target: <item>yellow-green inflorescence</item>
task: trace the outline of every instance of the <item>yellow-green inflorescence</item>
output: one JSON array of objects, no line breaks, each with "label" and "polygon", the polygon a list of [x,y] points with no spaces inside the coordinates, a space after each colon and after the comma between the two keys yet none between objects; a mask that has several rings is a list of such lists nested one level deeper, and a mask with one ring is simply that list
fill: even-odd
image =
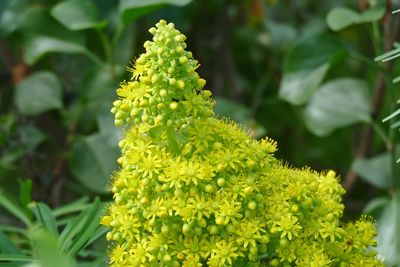
[{"label": "yellow-green inflorescence", "polygon": [[332,170],[321,174],[308,169],[293,169],[274,158],[275,142],[269,139],[255,140],[241,127],[229,120],[217,118],[212,111],[213,104],[210,91],[202,90],[206,82],[195,71],[199,65],[190,52],[186,51],[185,36],[175,29],[173,24],[162,20],[148,31],[153,35],[153,41],[147,41],[144,45],[146,52],[139,57],[130,70],[133,74],[131,81],[122,83],[117,91],[119,98],[114,104],[115,124],[124,128],[124,138],[119,144],[123,154],[118,160],[121,169],[113,176],[112,187],[115,202],[108,207],[107,213],[102,219],[102,224],[110,228],[106,238],[111,241],[109,260],[111,266],[120,267],[125,266],[303,266],[383,266],[371,246],[375,246],[375,224],[370,218],[363,217],[358,221],[344,225],[340,222],[344,207],[340,199],[344,191]]}]

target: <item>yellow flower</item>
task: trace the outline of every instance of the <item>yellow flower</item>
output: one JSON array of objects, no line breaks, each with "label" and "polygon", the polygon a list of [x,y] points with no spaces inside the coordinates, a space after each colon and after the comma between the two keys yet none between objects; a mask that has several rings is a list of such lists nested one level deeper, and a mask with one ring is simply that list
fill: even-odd
[{"label": "yellow flower", "polygon": [[216,246],[217,247],[213,249],[211,253],[211,257],[209,258],[208,263],[210,267],[215,267],[226,266],[227,264],[232,265],[234,260],[238,257],[243,255],[234,244],[235,243],[231,240],[228,241],[224,239],[217,241]]},{"label": "yellow flower", "polygon": [[146,52],[139,56],[131,69],[132,80],[121,83],[117,92],[119,100],[114,101],[111,111],[115,116],[115,125],[123,127],[124,138],[119,144],[122,154],[118,161],[120,168],[113,176],[110,188],[113,193],[114,203],[109,206],[100,223],[111,229],[106,236],[110,243],[110,267],[203,266],[266,266],[258,260],[264,257],[270,266],[383,266],[369,247],[375,245],[375,225],[372,220],[364,217],[360,220],[343,226],[340,222],[344,207],[340,199],[344,192],[334,172],[330,171],[320,174],[307,168],[294,169],[276,159],[273,154],[276,150],[276,143],[269,139],[256,140],[241,126],[232,121],[214,116],[211,92],[203,89],[205,82],[195,71],[199,64],[186,49],[185,36],[175,29],[174,25],[162,20],[149,30],[153,37],[152,41],[146,41],[144,45]]}]

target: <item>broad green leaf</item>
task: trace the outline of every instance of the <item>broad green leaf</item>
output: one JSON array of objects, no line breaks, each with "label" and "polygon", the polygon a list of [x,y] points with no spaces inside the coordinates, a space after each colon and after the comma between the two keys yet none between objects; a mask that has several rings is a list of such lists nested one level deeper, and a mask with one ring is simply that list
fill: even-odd
[{"label": "broad green leaf", "polygon": [[69,162],[69,167],[71,172],[78,180],[82,184],[93,191],[103,193],[107,192],[107,187],[109,179],[112,173],[117,170],[117,166],[116,161],[119,154],[119,150],[117,146],[111,146],[106,138],[98,133],[93,135],[81,138],[75,141],[72,147],[71,156]]},{"label": "broad green leaf", "polygon": [[30,219],[28,215],[26,210],[19,205],[13,198],[8,195],[2,190],[0,188],[0,206],[2,206],[12,214],[19,219],[26,225],[30,225]]},{"label": "broad green leaf", "polygon": [[273,45],[277,47],[280,47],[289,45],[294,42],[298,34],[295,26],[289,23],[282,23],[272,20],[267,19],[264,21],[264,25],[267,31],[268,31],[268,36],[271,38],[260,39],[259,41],[264,44],[268,46]]},{"label": "broad green leaf", "polygon": [[107,140],[108,145],[113,146],[111,147],[116,147],[118,146],[118,142],[122,139],[122,133],[121,128],[117,127],[115,127],[114,122],[114,115],[109,112],[105,113],[107,114],[102,114],[97,118],[97,122],[99,129],[100,134]]},{"label": "broad green leaf", "polygon": [[351,167],[353,171],[354,171],[363,179],[377,187],[382,188],[380,189],[385,189],[389,188],[390,184],[390,180],[392,175],[391,166],[391,156],[389,153],[385,153],[368,159],[357,159],[353,162]]},{"label": "broad green leaf", "polygon": [[362,81],[349,78],[344,78],[331,81],[325,84],[315,93],[306,107],[303,113],[307,128],[313,133],[319,136],[327,135],[335,129],[353,124],[359,122],[370,122],[370,110],[368,92],[368,86]]},{"label": "broad green leaf", "polygon": [[27,78],[22,81],[16,88],[15,97],[15,101],[18,108],[21,113],[28,115],[36,115],[49,110],[54,109],[58,109],[62,108],[61,91],[61,86],[56,76],[52,72],[44,71],[40,71],[42,72],[37,72],[31,75]]},{"label": "broad green leaf", "polygon": [[168,4],[178,6],[182,6],[186,5],[193,0],[145,0],[147,1],[139,0],[121,0],[119,3],[119,12],[123,22],[126,24],[138,18],[156,10],[163,7]]},{"label": "broad green leaf", "polygon": [[360,15],[356,12],[350,9],[342,7],[331,9],[327,16],[326,20],[329,28],[333,30],[334,31],[338,31],[354,24],[358,22],[360,18]]},{"label": "broad green leaf", "polygon": [[[356,159],[352,164],[352,170],[356,172],[361,178],[370,183],[382,189],[386,190],[390,188],[392,184],[393,170],[392,166],[393,164],[392,159],[392,155],[388,152],[386,152],[367,159]],[[395,158],[400,157],[400,145],[397,145]],[[400,171],[400,166],[395,164],[394,168],[395,168],[394,172],[397,173]]]},{"label": "broad green leaf", "polygon": [[91,53],[86,50],[84,43],[84,37],[81,33],[69,31],[55,20],[48,14],[47,10],[37,6],[34,6],[21,15],[21,30],[23,34],[23,38],[24,58],[25,62],[31,65],[37,62],[41,58],[47,54],[52,52],[67,53],[84,53],[93,57]]},{"label": "broad green leaf", "polygon": [[338,7],[331,10],[328,14],[326,20],[329,28],[334,31],[338,31],[343,29],[352,25],[365,23],[372,22],[376,21],[382,18],[385,13],[385,6],[376,6],[365,11],[361,14],[353,10],[346,8],[342,7]]},{"label": "broad green leaf", "polygon": [[26,4],[27,0],[21,0],[17,1],[13,0],[3,0],[1,1],[0,2],[0,38],[8,35],[12,33],[18,28],[20,21],[20,13]]},{"label": "broad green leaf", "polygon": [[20,141],[24,146],[26,151],[29,151],[33,149],[41,143],[46,139],[46,135],[43,131],[36,127],[32,125],[25,125],[27,126],[20,127],[19,131]]},{"label": "broad green leaf", "polygon": [[284,70],[283,77],[279,91],[279,97],[284,100],[289,102],[294,105],[300,105],[306,103],[317,89],[323,80],[327,72],[333,61],[346,53],[343,45],[338,40],[331,36],[326,34],[319,34],[306,37],[301,40],[292,48],[287,57],[284,64]]},{"label": "broad green leaf", "polygon": [[108,98],[111,94],[115,95],[115,88],[117,85],[113,78],[111,69],[107,66],[108,67],[96,67],[89,70],[84,74],[82,81],[80,85],[80,90],[79,92],[86,101],[96,101],[97,99],[101,99]]},{"label": "broad green leaf", "polygon": [[246,121],[250,118],[251,118],[251,111],[245,106],[233,102],[223,98],[216,98],[216,104],[214,108],[215,113],[221,116],[230,118],[238,122],[242,123]]},{"label": "broad green leaf", "polygon": [[358,23],[365,23],[377,21],[381,19],[384,16],[386,9],[387,8],[383,5],[379,5],[362,12],[359,18]]},{"label": "broad green leaf", "polygon": [[130,25],[125,27],[121,33],[120,36],[114,45],[113,50],[113,54],[114,62],[121,65],[122,66],[127,66],[132,58],[136,50],[135,43],[137,33],[135,25]]},{"label": "broad green leaf", "polygon": [[377,245],[379,254],[384,260],[387,266],[397,266],[400,262],[400,192],[398,189],[393,195],[389,203],[384,207],[381,215],[378,219],[377,224]]},{"label": "broad green leaf", "polygon": [[[115,97],[115,88],[117,88],[118,84],[116,80],[120,79],[120,76],[113,78],[111,69],[107,67],[96,67],[89,70],[83,77],[79,92],[81,94],[81,98],[84,102],[82,103],[84,111],[81,115],[81,127],[90,129],[96,126],[99,114],[109,114]],[[115,126],[111,127],[115,129]]]},{"label": "broad green leaf", "polygon": [[280,92],[280,97],[289,102],[296,105],[304,104],[316,90],[318,86],[322,81],[326,74],[329,68],[329,63],[325,63],[311,70],[300,70],[296,72],[292,73],[288,73],[285,75],[281,85]]},{"label": "broad green leaf", "polygon": [[86,53],[85,47],[80,44],[56,38],[50,36],[34,35],[30,35],[25,38],[24,43],[24,59],[27,64],[31,65],[35,64],[38,60],[47,54],[51,52],[68,53]]},{"label": "broad green leaf", "polygon": [[364,207],[363,213],[368,214],[374,217],[374,218],[378,218],[381,216],[383,209],[387,206],[390,201],[391,200],[387,197],[385,196],[383,197],[379,197],[374,199],[369,202],[365,208]]},{"label": "broad green leaf", "polygon": [[74,265],[72,260],[67,255],[63,253],[58,244],[57,238],[52,234],[48,232],[41,228],[36,227],[31,229],[30,236],[32,241],[33,251],[35,252],[35,256],[38,260],[41,267],[73,267]]},{"label": "broad green leaf", "polygon": [[98,20],[98,13],[95,5],[89,0],[68,0],[60,2],[51,9],[51,15],[62,24],[67,28],[71,30],[80,30],[105,26],[105,23]]},{"label": "broad green leaf", "polygon": [[58,233],[55,219],[52,213],[52,210],[44,203],[32,203],[30,206],[31,209],[36,218],[41,224],[45,230],[46,230],[50,233],[56,236]]}]

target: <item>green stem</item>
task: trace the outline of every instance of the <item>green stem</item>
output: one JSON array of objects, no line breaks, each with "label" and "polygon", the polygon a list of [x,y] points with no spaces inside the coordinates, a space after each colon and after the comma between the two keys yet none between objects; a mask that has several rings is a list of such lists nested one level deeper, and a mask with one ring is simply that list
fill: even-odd
[{"label": "green stem", "polygon": [[93,53],[87,50],[86,49],[85,54],[86,56],[97,65],[100,67],[104,66],[104,62],[98,57]]},{"label": "green stem", "polygon": [[115,71],[113,59],[113,51],[111,43],[105,32],[101,31],[102,30],[97,30],[97,33],[102,44],[106,59],[106,60],[109,64],[111,68],[111,73],[112,77],[115,77]]},{"label": "green stem", "polygon": [[391,141],[389,137],[385,132],[376,122],[372,121],[371,120],[370,124],[373,128],[377,134],[385,144],[388,150],[391,146]]},{"label": "green stem", "polygon": [[369,58],[355,51],[350,51],[350,56],[351,58],[359,61],[363,63],[365,63],[371,67],[375,69],[382,70],[383,72],[384,68],[379,64],[375,64],[377,63],[373,61]]},{"label": "green stem", "polygon": [[378,22],[373,22],[372,25],[372,31],[374,48],[376,55],[379,55],[383,53],[382,50],[381,39],[382,41],[381,33],[379,27]]},{"label": "green stem", "polygon": [[[391,188],[397,187],[395,178],[397,177],[396,170],[397,172],[397,165],[396,148],[395,140],[398,129],[391,126],[396,122],[393,119],[389,121],[390,127],[389,125],[388,136],[390,144],[388,148],[388,152],[390,153],[391,159],[391,169],[392,173],[390,183]],[[393,84],[390,79],[389,75],[388,74],[385,78],[387,86],[387,90],[390,98],[390,114],[392,114],[396,109],[395,98],[396,100],[395,92],[395,88],[393,88]]]}]

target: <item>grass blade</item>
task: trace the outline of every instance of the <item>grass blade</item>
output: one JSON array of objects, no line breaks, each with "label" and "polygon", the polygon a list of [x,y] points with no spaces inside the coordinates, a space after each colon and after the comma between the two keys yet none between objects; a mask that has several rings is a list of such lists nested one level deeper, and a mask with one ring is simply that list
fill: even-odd
[{"label": "grass blade", "polygon": [[0,262],[3,261],[10,261],[27,262],[32,261],[32,258],[28,256],[24,255],[12,254],[0,254]]},{"label": "grass blade", "polygon": [[0,189],[0,205],[4,207],[6,209],[12,214],[19,219],[25,224],[29,226],[31,223],[30,218],[27,211],[23,208],[13,199]]},{"label": "grass blade", "polygon": [[37,219],[43,226],[46,230],[53,234],[57,235],[58,233],[56,222],[56,221],[51,210],[46,204],[42,203],[34,203],[31,207],[31,209],[33,213]]},{"label": "grass blade", "polygon": [[11,254],[20,255],[21,253],[17,246],[0,230],[0,251],[3,253]]},{"label": "grass blade", "polygon": [[58,208],[53,210],[53,215],[56,217],[58,217],[66,214],[80,211],[84,210],[88,208],[92,205],[91,203],[87,203],[89,199],[87,196],[86,196],[76,201]]}]

